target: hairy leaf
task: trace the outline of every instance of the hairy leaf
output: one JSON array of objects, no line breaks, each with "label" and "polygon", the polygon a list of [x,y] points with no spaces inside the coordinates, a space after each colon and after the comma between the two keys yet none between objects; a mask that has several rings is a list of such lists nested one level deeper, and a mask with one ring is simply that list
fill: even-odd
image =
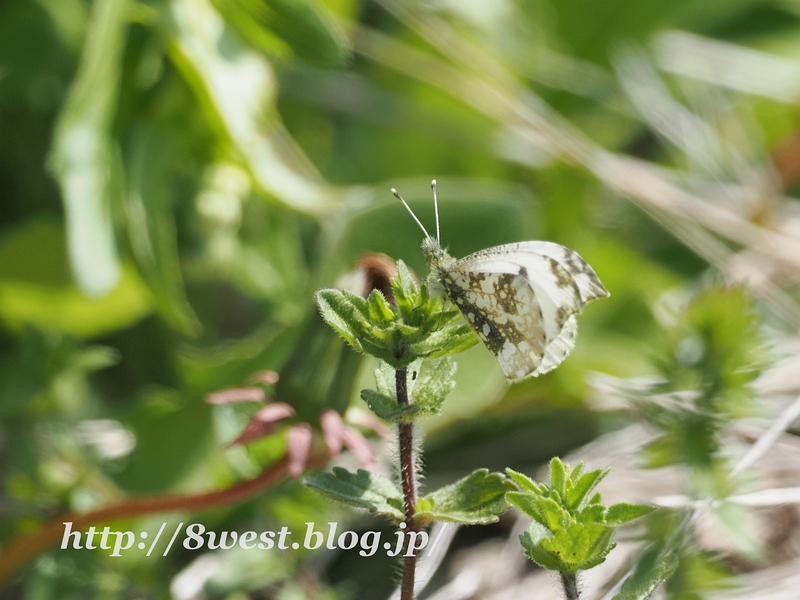
[{"label": "hairy leaf", "polygon": [[403,519],[403,503],[401,491],[389,480],[377,474],[359,469],[355,474],[339,467],[334,467],[332,472],[325,472],[304,479],[305,484],[317,490],[332,499],[361,508],[367,509],[371,512],[382,514],[398,521]]},{"label": "hairy leaf", "polygon": [[485,469],[479,469],[453,484],[444,487],[424,497],[425,510],[417,513],[418,520],[423,524],[435,519],[467,524],[483,524],[497,522],[499,515],[508,510],[508,503],[505,497],[506,493],[513,489],[513,484],[500,473],[492,473]]}]

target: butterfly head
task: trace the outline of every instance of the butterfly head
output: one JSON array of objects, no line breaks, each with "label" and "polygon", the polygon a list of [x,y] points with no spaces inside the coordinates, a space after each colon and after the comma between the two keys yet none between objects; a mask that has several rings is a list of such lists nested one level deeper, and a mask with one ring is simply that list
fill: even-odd
[{"label": "butterfly head", "polygon": [[428,265],[432,273],[437,275],[436,279],[439,279],[438,275],[446,270],[447,266],[451,263],[455,261],[446,250],[441,247],[439,240],[431,237],[426,237],[422,243],[422,249],[425,254]]},{"label": "butterfly head", "polygon": [[436,180],[432,180],[431,187],[434,198],[434,204],[436,219],[436,237],[431,236],[411,209],[407,203],[393,187],[391,191],[403,204],[424,233],[425,237],[422,244],[422,248],[426,256],[426,259],[431,270],[437,276],[445,270],[447,266],[455,260],[441,247],[440,240],[440,236],[438,206],[438,200],[436,190]]}]

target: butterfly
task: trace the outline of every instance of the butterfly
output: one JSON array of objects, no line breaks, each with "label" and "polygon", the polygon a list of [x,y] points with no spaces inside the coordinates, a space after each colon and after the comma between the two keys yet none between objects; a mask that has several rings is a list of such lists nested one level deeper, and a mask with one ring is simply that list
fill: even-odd
[{"label": "butterfly", "polygon": [[483,343],[495,356],[507,378],[514,381],[537,376],[555,369],[573,349],[577,332],[577,316],[587,302],[610,295],[593,270],[576,252],[555,243],[540,241],[531,241],[501,245],[476,252],[462,259],[454,259],[440,244],[438,205],[435,179],[431,184],[433,193],[436,218],[436,238],[431,237],[406,202],[395,189],[390,190],[404,205],[425,234],[422,246],[430,270],[429,281],[433,288],[442,290],[451,303],[456,306]]}]

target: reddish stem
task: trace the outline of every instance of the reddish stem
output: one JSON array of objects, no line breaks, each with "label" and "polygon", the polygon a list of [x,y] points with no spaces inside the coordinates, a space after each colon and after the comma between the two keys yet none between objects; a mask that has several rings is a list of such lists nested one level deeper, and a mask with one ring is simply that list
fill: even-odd
[{"label": "reddish stem", "polygon": [[[413,448],[413,424],[400,422],[399,429],[400,470],[404,501],[405,523],[407,531],[416,531],[415,513],[417,500],[416,477]],[[401,591],[401,600],[413,600],[414,596],[415,573],[417,557],[413,551],[410,555],[405,555]],[[409,401],[407,390],[407,369],[396,370],[396,392],[399,405],[408,405]]]},{"label": "reddish stem", "polygon": [[[169,494],[134,497],[88,513],[65,512],[53,518],[34,531],[18,536],[0,552],[0,581],[6,579],[21,565],[61,539],[64,529],[64,522],[72,522],[72,531],[84,529],[94,524],[134,518],[150,514],[174,512],[198,512],[208,509],[237,503],[275,485],[287,475],[288,458],[285,456],[254,479],[238,483],[228,488],[197,494]],[[319,468],[325,465],[329,459],[328,452],[319,452],[311,456],[307,466],[311,468]]]}]

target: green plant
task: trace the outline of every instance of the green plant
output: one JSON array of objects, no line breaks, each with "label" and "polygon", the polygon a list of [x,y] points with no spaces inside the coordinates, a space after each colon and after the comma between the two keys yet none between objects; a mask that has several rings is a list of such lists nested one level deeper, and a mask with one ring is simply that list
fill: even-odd
[{"label": "green plant", "polygon": [[732,585],[730,569],[712,553],[703,550],[697,538],[695,526],[701,515],[713,520],[736,554],[753,563],[763,560],[766,551],[754,530],[750,509],[728,499],[748,488],[739,473],[749,464],[747,457],[732,466],[725,445],[725,436],[740,419],[758,414],[758,403],[752,383],[761,373],[766,361],[766,354],[752,300],[744,288],[711,286],[698,294],[674,315],[656,364],[663,377],[645,389],[634,390],[621,381],[619,387],[635,415],[647,423],[654,436],[642,449],[644,467],[655,469],[670,466],[677,467],[682,476],[686,499],[685,507],[660,511],[647,520],[645,538],[649,543],[640,554],[632,573],[620,590],[619,600],[638,600],[648,597],[655,587],[673,573],[666,585],[667,594],[676,598],[699,598],[706,592],[726,589]]},{"label": "green plant", "polygon": [[356,350],[379,358],[381,362],[375,373],[376,390],[362,390],[361,395],[375,415],[398,426],[400,489],[393,482],[379,475],[361,470],[354,474],[339,468],[307,478],[305,483],[331,498],[390,518],[406,531],[402,588],[402,600],[411,600],[414,595],[416,556],[418,535],[428,539],[422,528],[436,519],[465,524],[483,524],[493,522],[509,507],[504,494],[514,486],[501,474],[479,469],[455,483],[423,496],[418,495],[417,470],[419,462],[415,456],[414,421],[424,415],[436,415],[453,388],[456,365],[451,356],[474,345],[478,339],[455,310],[444,305],[442,299],[431,294],[427,283],[418,284],[404,263],[398,261],[398,276],[391,280],[392,296],[388,298],[376,289],[366,299],[346,291],[324,290],[317,293],[317,301],[324,319]]},{"label": "green plant", "polygon": [[559,573],[566,597],[570,600],[579,598],[578,585],[578,573],[601,564],[614,547],[617,528],[655,510],[654,506],[623,503],[606,506],[602,504],[600,493],[593,493],[595,488],[611,469],[600,469],[584,473],[582,461],[573,468],[554,457],[550,463],[550,484],[538,484],[523,474],[507,469],[508,475],[520,489],[506,494],[508,501],[531,517],[532,523],[519,538],[527,556],[542,567]]}]

